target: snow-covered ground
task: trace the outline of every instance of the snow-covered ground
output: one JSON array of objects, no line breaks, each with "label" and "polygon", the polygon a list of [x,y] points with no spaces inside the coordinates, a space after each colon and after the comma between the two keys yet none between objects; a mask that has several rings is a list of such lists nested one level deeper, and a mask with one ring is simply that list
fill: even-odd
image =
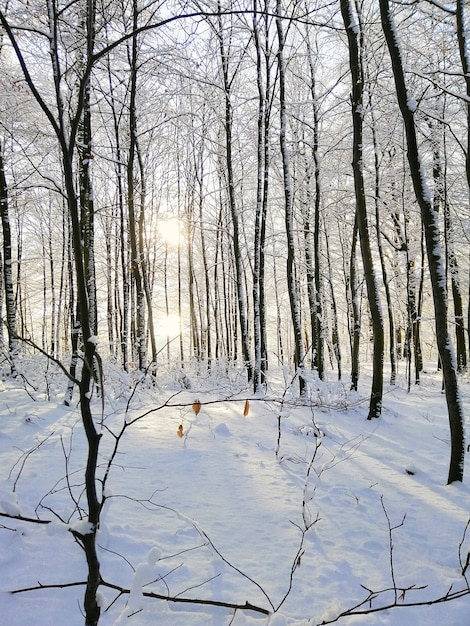
[{"label": "snow-covered ground", "polygon": [[[172,377],[162,376],[154,387],[140,383],[108,366],[103,414],[99,397],[93,400],[97,423],[102,429],[100,477],[124,422],[139,418],[125,429],[107,484],[107,497],[98,539],[103,580],[131,591],[130,596],[103,585],[101,626],[256,626],[315,625],[333,622],[340,614],[365,601],[360,610],[368,611],[396,603],[391,609],[337,619],[338,625],[463,626],[469,623],[470,595],[432,605],[425,603],[468,588],[462,572],[470,546],[470,531],[464,536],[470,512],[468,481],[446,487],[449,458],[449,426],[440,375],[428,369],[420,386],[407,393],[404,381],[385,391],[383,417],[367,422],[368,380],[364,378],[361,394],[354,394],[333,379],[321,385],[312,380],[309,406],[295,401],[280,379],[263,398],[252,398],[239,379],[228,380],[215,374],[203,380],[193,376],[190,389],[183,389]],[[58,373],[24,362],[24,378],[5,379],[0,394],[0,512],[51,521],[44,525],[0,516],[1,626],[82,625],[83,585],[65,586],[86,580],[85,556],[69,531],[85,507],[83,477],[86,449],[78,407],[63,407],[64,378]],[[152,592],[178,600],[191,599],[253,605],[270,613],[144,597],[142,592]],[[461,382],[466,410],[470,407],[469,382]],[[9,591],[40,585],[53,587],[13,594]],[[197,415],[191,406],[197,399],[203,404]],[[245,398],[251,398],[246,416]]]}]

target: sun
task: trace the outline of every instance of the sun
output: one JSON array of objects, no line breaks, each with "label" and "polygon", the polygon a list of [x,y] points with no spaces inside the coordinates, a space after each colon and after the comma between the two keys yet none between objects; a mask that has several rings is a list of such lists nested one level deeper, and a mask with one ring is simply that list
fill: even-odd
[{"label": "sun", "polygon": [[183,236],[183,231],[181,223],[179,219],[175,217],[170,217],[159,220],[157,228],[158,232],[160,236],[167,245],[177,247],[182,242]]},{"label": "sun", "polygon": [[162,335],[172,337],[177,336],[180,332],[180,316],[176,314],[171,314],[163,316],[159,321],[159,330]]}]

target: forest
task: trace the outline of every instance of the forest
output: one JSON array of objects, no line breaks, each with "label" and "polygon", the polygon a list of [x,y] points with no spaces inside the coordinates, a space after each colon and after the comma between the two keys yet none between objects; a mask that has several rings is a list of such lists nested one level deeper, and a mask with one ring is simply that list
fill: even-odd
[{"label": "forest", "polygon": [[[261,425],[237,440],[237,459],[252,436],[271,440],[271,455],[259,461],[276,483],[283,461],[297,459],[301,521],[293,523],[301,538],[287,573],[288,590],[280,604],[257,582],[262,600],[203,600],[229,611],[196,617],[165,615],[158,623],[184,626],[261,623],[257,610],[270,625],[353,622],[356,610],[390,593],[380,611],[396,607],[416,583],[399,588],[395,580],[392,537],[405,521],[394,526],[384,499],[374,501],[388,530],[392,586],[367,596],[367,602],[318,616],[281,613],[318,517],[309,506],[311,481],[358,455],[356,437],[367,443],[394,411],[445,418],[438,435],[418,430],[389,436],[391,441],[414,440],[446,440],[445,450],[435,450],[441,481],[463,493],[467,513],[457,512],[451,541],[458,546],[461,578],[467,581],[466,526],[470,514],[464,474],[470,319],[470,11],[465,1],[409,0],[3,0],[0,9],[0,370],[4,416],[0,512],[0,532],[15,534],[14,521],[32,529],[59,521],[82,552],[81,609],[86,626],[155,623],[153,611],[135,603],[130,582],[106,583],[101,567],[108,557],[99,545],[110,497],[107,491],[127,447],[149,418],[161,420],[158,446],[168,452],[165,436],[186,451],[204,415],[212,425],[202,443],[235,436],[231,419],[259,417]],[[28,513],[20,510],[17,487],[41,469],[49,445],[58,456],[47,471],[59,482],[28,493]],[[222,565],[253,583],[250,576],[225,558],[207,533],[194,522],[192,529]],[[446,604],[470,594],[468,582],[458,593],[452,583],[448,592],[432,591],[424,603]],[[150,549],[148,562],[131,566],[142,591],[153,567],[165,558]],[[130,600],[111,619],[100,596],[103,586]],[[334,411],[351,411],[357,430],[345,419],[334,427],[338,450],[327,446]],[[18,414],[36,426],[43,423],[41,432],[16,431]],[[24,596],[36,579],[23,585],[9,580],[6,589]],[[407,477],[422,473],[410,460],[403,462]],[[152,495],[134,500],[161,512]],[[156,597],[177,600],[166,585]],[[432,467],[423,443],[421,464]],[[194,469],[189,463],[180,470],[189,479]],[[319,460],[326,446],[330,460]]]}]

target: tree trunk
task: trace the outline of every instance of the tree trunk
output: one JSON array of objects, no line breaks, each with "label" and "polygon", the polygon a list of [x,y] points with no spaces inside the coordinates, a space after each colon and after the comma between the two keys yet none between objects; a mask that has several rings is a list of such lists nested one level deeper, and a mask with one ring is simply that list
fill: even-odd
[{"label": "tree trunk", "polygon": [[[138,51],[136,33],[131,39],[130,62],[130,89],[129,116],[129,150],[127,164],[127,200],[130,248],[131,252],[131,271],[134,281],[136,295],[135,318],[135,339],[139,369],[144,371],[146,364],[145,308],[145,297],[143,281],[141,270],[141,257],[140,253],[138,220],[136,216],[135,164],[137,147],[136,108],[137,66],[137,57]],[[134,32],[137,25],[138,12],[135,0],[133,6],[133,22]]]},{"label": "tree trunk", "polygon": [[[222,67],[222,71],[225,106],[224,123],[226,168],[228,192],[228,201],[231,214],[232,224],[233,255],[236,273],[238,316],[240,326],[242,354],[247,373],[248,382],[253,383],[253,367],[250,350],[247,304],[245,285],[245,270],[243,262],[243,256],[240,243],[240,220],[235,192],[234,166],[233,159],[233,141],[232,136],[233,128],[231,94],[231,80],[229,76],[229,58],[224,39],[224,30],[221,17],[219,15],[217,36],[219,41],[219,49]],[[220,1],[217,8],[221,11]]]},{"label": "tree trunk", "polygon": [[4,288],[6,312],[6,321],[8,336],[8,350],[10,361],[11,374],[15,376],[15,361],[18,350],[18,340],[16,324],[16,313],[13,278],[13,269],[12,242],[9,209],[9,203],[7,183],[5,174],[3,145],[0,143],[0,217],[2,226],[3,242],[3,268]]},{"label": "tree trunk", "polygon": [[314,360],[313,364],[317,371],[320,380],[324,380],[324,343],[322,297],[320,233],[321,217],[321,191],[320,172],[319,137],[320,129],[315,70],[308,32],[306,39],[310,77],[310,92],[312,100],[313,118],[313,134],[312,157],[314,168],[314,183],[315,187],[314,198],[313,250],[313,276],[314,298],[314,316],[312,328],[312,335],[314,339]]},{"label": "tree trunk", "polygon": [[397,371],[395,337],[395,330],[393,306],[385,258],[382,241],[382,237],[380,225],[380,198],[381,194],[380,177],[380,168],[377,137],[373,101],[369,92],[369,102],[372,120],[372,138],[374,150],[374,164],[375,186],[374,200],[375,206],[375,218],[377,243],[387,306],[389,338],[389,351],[391,372],[390,375],[390,384],[395,386]]},{"label": "tree trunk", "polygon": [[[157,352],[155,332],[153,316],[152,289],[149,279],[148,260],[148,254],[146,253],[144,241],[145,229],[145,214],[146,192],[146,170],[144,165],[139,143],[137,137],[137,125],[135,120],[134,129],[136,133],[135,145],[139,168],[140,178],[140,197],[139,208],[138,231],[138,238],[137,242],[140,265],[140,271],[142,279],[142,286],[145,296],[145,300],[147,311],[147,326],[149,338],[152,358],[152,363],[157,364]],[[145,321],[143,325],[145,333]]]},{"label": "tree trunk", "polygon": [[[254,0],[253,27],[256,55],[258,102],[257,135],[257,176],[255,226],[254,233],[253,277],[253,320],[254,356],[253,385],[254,393],[266,385],[265,374],[266,366],[264,362],[263,343],[263,329],[265,325],[265,311],[261,304],[264,299],[264,266],[262,262],[263,256],[266,213],[266,205],[264,201],[266,197],[265,191],[268,181],[266,174],[267,166],[267,148],[265,143],[268,138],[267,130],[269,117],[268,108],[268,101],[270,72],[268,63],[264,64],[266,71],[265,77],[266,85],[263,80],[263,65],[262,60],[263,50],[261,45],[258,21],[259,17],[257,13],[257,0]],[[268,56],[265,49],[264,54]]]},{"label": "tree trunk", "polygon": [[459,389],[455,356],[447,324],[447,301],[445,283],[445,269],[440,246],[440,236],[437,215],[432,205],[432,199],[424,177],[424,168],[420,158],[414,117],[415,105],[406,87],[404,70],[394,22],[388,0],[380,0],[382,26],[391,58],[398,102],[404,122],[408,148],[408,158],[415,195],[420,208],[424,229],[429,270],[431,281],[434,305],[437,342],[442,367],[449,418],[451,438],[451,454],[448,478],[448,483],[463,480],[465,448],[464,425],[464,414]]},{"label": "tree trunk", "polygon": [[284,190],[284,198],[285,222],[287,241],[287,257],[286,272],[295,349],[294,358],[294,365],[299,376],[299,389],[301,394],[306,393],[306,385],[303,373],[305,362],[299,295],[296,281],[294,211],[292,192],[289,151],[287,143],[286,86],[286,68],[284,55],[285,39],[283,25],[281,1],[277,0],[276,7],[276,23],[278,38],[279,99],[280,121],[280,144],[282,163]]},{"label": "tree trunk", "polygon": [[[466,147],[465,151],[466,163],[466,175],[468,192],[470,193],[470,53],[468,37],[468,17],[466,25],[465,4],[464,0],[457,0],[456,9],[456,27],[459,50],[465,84],[465,88],[467,99],[463,106],[465,106],[466,116]],[[465,345],[465,337],[463,333],[463,307],[462,307],[459,331],[462,327],[462,334],[457,338],[463,348]],[[470,299],[469,297],[467,328],[467,336],[470,332]],[[461,365],[458,360],[457,367]],[[470,292],[470,281],[469,283],[469,294]],[[469,337],[469,348],[470,346],[470,335]],[[457,307],[460,308],[460,302]],[[465,358],[465,367],[466,365],[466,356]]]},{"label": "tree trunk", "polygon": [[[119,122],[120,114],[117,108],[117,99],[114,93],[110,61],[107,56],[107,70],[110,98],[110,104],[113,123],[114,138],[115,142],[113,150],[115,175],[116,175],[117,213],[118,223],[116,227],[116,242],[115,246],[116,254],[115,280],[116,290],[115,294],[116,312],[116,335],[119,339],[121,360],[123,369],[127,372],[129,365],[129,348],[130,330],[129,326],[130,308],[129,252],[128,233],[128,219],[125,214],[123,153],[121,145],[121,135]],[[122,302],[119,296],[119,274],[121,275],[122,285]]]},{"label": "tree trunk", "polygon": [[383,316],[380,303],[380,297],[373,263],[367,217],[366,197],[364,187],[363,160],[363,127],[364,105],[363,101],[364,81],[362,59],[362,29],[356,22],[352,5],[350,0],[341,0],[341,10],[348,39],[351,77],[352,81],[353,154],[353,166],[357,221],[359,232],[361,253],[367,289],[369,307],[372,321],[373,343],[373,374],[368,419],[379,417],[382,409],[383,383],[383,363],[384,345]]},{"label": "tree trunk", "polygon": [[360,291],[357,276],[357,251],[358,229],[358,218],[356,212],[353,227],[349,260],[349,271],[345,272],[346,280],[346,294],[348,309],[348,321],[351,356],[351,390],[357,391],[360,372],[360,351],[361,325],[361,309],[359,301]]}]

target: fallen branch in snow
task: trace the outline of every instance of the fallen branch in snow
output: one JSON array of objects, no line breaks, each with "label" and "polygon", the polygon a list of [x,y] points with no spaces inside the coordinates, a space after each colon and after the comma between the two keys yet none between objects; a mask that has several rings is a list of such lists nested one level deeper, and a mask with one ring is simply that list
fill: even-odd
[{"label": "fallen branch in snow", "polygon": [[[395,601],[375,607],[369,606],[369,608],[360,609],[367,604],[371,605],[372,601],[378,597],[386,593],[395,592],[395,587],[384,589],[377,591],[369,591],[369,595],[359,603],[337,615],[335,618],[320,622],[316,626],[323,626],[337,622],[344,617],[360,615],[366,615],[396,608],[430,606],[447,602],[463,597],[470,594],[470,589],[467,588],[452,592],[450,587],[446,594],[434,599],[412,602],[399,602]],[[413,585],[403,589],[399,589],[403,592],[399,596],[404,598],[408,591],[425,589],[426,586],[417,587]]]},{"label": "fallen branch in snow", "polygon": [[[322,621],[316,626],[322,626],[337,622],[344,617],[376,613],[396,608],[430,606],[447,602],[463,597],[470,594],[470,585],[457,591],[452,591],[452,585],[446,593],[439,597],[434,599],[412,602],[405,602],[406,593],[413,591],[417,591],[426,589],[427,585],[418,586],[412,585],[405,587],[398,586],[396,582],[394,567],[393,551],[394,547],[393,542],[393,531],[403,526],[406,518],[406,513],[400,522],[393,527],[382,496],[381,501],[382,508],[387,521],[389,542],[389,557],[392,586],[378,591],[374,591],[363,585],[361,585],[368,593],[367,597],[354,606],[347,609],[339,614],[334,618]],[[392,592],[394,601],[374,607],[371,602],[376,599]],[[470,521],[469,521],[465,530],[463,538],[459,547],[460,552]],[[465,577],[465,567],[462,572]],[[369,605],[367,608],[360,608],[364,606]],[[470,559],[468,556],[467,563]]]},{"label": "fallen branch in snow", "polygon": [[[247,601],[243,604],[206,599],[192,598],[186,598],[171,596],[167,596],[149,591],[141,591],[144,597],[152,598],[174,603],[181,603],[201,605],[214,606],[238,610],[247,610],[259,613],[265,615],[269,615],[270,611],[262,607],[254,605]],[[46,589],[60,589],[78,586],[83,586],[87,584],[85,580],[80,582],[49,584],[45,584],[39,583],[35,586],[12,590],[9,593],[16,594]],[[130,594],[131,590],[114,584],[101,579],[100,586],[118,591],[120,596]]]},{"label": "fallen branch in snow", "polygon": [[51,520],[44,520],[37,518],[31,518],[20,515],[14,515],[2,512],[0,512],[0,517],[6,517],[11,519],[15,519],[20,521],[41,524],[47,524],[51,523]]},{"label": "fallen branch in snow", "polygon": [[11,590],[10,592],[12,595],[22,593],[46,589],[60,589],[86,585],[87,583],[86,581],[82,581],[67,583],[47,584],[43,584],[38,581],[38,584],[34,586],[23,588]]},{"label": "fallen branch in snow", "polygon": [[[239,610],[248,610],[265,615],[270,615],[270,611],[264,608],[252,604],[247,601],[244,604],[232,603],[214,600],[193,598],[184,598],[177,596],[167,596],[149,591],[142,591],[144,597],[159,599],[174,603],[181,603],[202,605],[215,606]],[[102,580],[101,585],[108,588],[116,590],[121,594],[129,594],[130,590]]]}]

